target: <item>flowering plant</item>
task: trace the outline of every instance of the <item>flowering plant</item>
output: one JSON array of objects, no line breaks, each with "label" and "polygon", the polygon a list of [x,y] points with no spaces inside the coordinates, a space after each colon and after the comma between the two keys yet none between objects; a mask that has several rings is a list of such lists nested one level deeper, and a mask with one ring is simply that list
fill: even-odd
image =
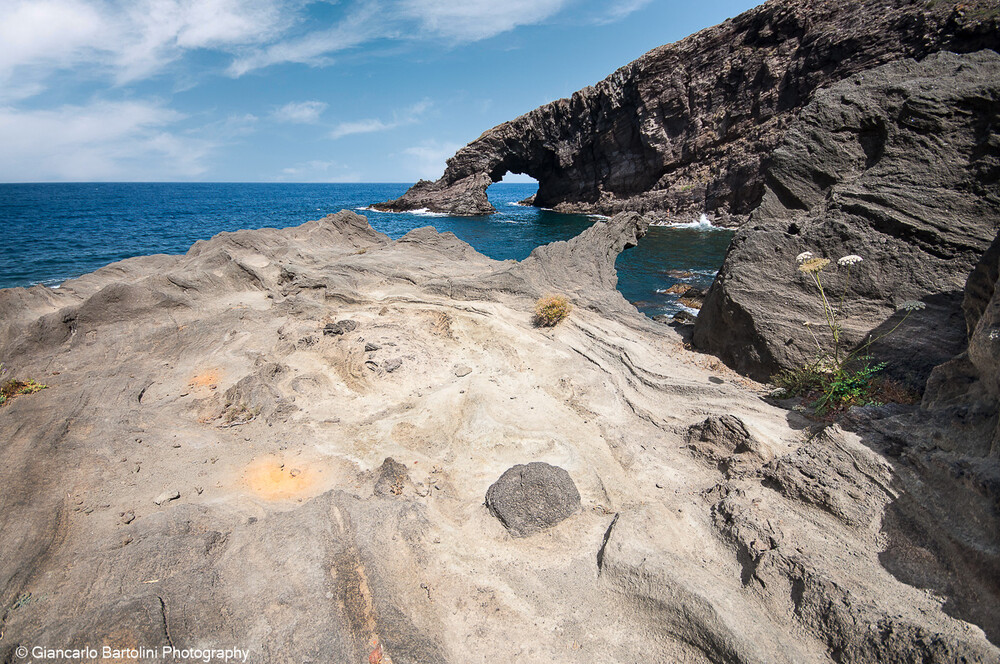
[{"label": "flowering plant", "polygon": [[815,330],[816,325],[807,320],[802,322],[816,343],[818,358],[799,369],[782,372],[773,379],[776,384],[792,396],[803,394],[820,394],[813,403],[816,412],[823,414],[833,410],[874,401],[875,376],[886,367],[884,363],[872,364],[868,351],[872,344],[894,332],[913,312],[926,308],[924,303],[912,300],[901,303],[899,310],[905,313],[892,329],[874,338],[869,335],[866,341],[851,352],[845,352],[842,338],[845,300],[850,290],[851,269],[865,260],[860,255],[850,254],[836,260],[836,267],[847,269],[843,289],[834,303],[828,296],[821,273],[833,263],[830,259],[818,257],[807,251],[796,256],[799,271],[811,279],[819,293],[825,324],[832,338],[832,349],[825,348]]}]

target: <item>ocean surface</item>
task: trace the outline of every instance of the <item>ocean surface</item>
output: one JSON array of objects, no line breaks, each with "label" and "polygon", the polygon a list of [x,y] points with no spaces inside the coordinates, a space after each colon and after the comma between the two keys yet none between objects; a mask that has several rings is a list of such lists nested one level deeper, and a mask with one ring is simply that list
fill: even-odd
[{"label": "ocean surface", "polygon": [[[219,232],[249,228],[294,226],[346,208],[365,214],[373,227],[395,239],[415,228],[427,226],[451,232],[491,258],[522,260],[538,245],[571,238],[596,221],[596,217],[561,213],[516,204],[536,191],[537,185],[500,183],[491,186],[487,194],[499,213],[489,216],[466,218],[421,212],[385,213],[365,209],[371,204],[398,197],[409,187],[405,184],[165,183],[63,183],[55,184],[0,184],[0,288],[42,284],[51,287],[124,258],[156,253],[183,254],[196,240],[206,239]],[[676,296],[663,291],[678,282],[707,287],[721,263],[732,233],[692,218],[691,224],[653,228],[637,247],[625,252],[618,258],[619,290],[645,314],[673,313],[683,308]]]}]

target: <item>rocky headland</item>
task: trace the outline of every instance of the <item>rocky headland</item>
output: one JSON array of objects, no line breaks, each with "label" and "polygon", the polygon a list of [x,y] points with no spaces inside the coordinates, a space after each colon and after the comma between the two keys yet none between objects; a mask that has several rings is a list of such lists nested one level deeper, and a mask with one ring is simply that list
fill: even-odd
[{"label": "rocky headland", "polygon": [[760,202],[765,185],[763,164],[818,89],[870,68],[902,58],[921,59],[937,51],[970,52],[1000,46],[1000,17],[995,0],[961,2],[901,0],[844,2],[825,0],[771,0],[752,10],[672,44],[656,48],[600,82],[487,131],[449,158],[444,174],[436,181],[419,181],[401,198],[374,206],[389,211],[424,209],[458,215],[494,213],[485,189],[509,172],[529,174],[540,182],[532,204],[561,211],[612,214],[629,209],[656,218],[689,221],[706,212],[719,224],[734,226],[743,223]]},{"label": "rocky headland", "polygon": [[[255,662],[434,662],[989,663],[1000,661],[1000,60],[995,3],[778,1],[648,54],[595,86],[489,131],[453,157],[441,181],[420,183],[386,209],[426,208],[464,214],[490,212],[484,188],[510,170],[539,178],[538,205],[617,214],[569,240],[539,247],[524,261],[490,260],[453,235],[422,227],[394,241],[348,210],[292,228],[245,230],[198,242],[184,255],[130,258],[60,286],[0,290],[0,360],[27,393],[10,392],[0,411],[0,663],[41,660],[33,648],[241,649]],[[643,240],[651,215],[686,215],[706,210],[740,227],[692,330],[644,318],[617,290],[616,258]],[[803,251],[831,261],[823,279],[834,294],[847,280],[836,258],[857,254],[839,322],[845,348],[865,348],[922,401],[859,407],[819,419],[759,381],[810,360],[823,313],[814,283],[796,267]],[[534,319],[536,299],[564,295],[573,309],[553,328]],[[896,327],[904,300],[916,303],[903,325],[868,348],[864,341]]]},{"label": "rocky headland", "polygon": [[[0,661],[13,661],[19,647],[241,648],[260,662],[692,661],[697,662],[993,662],[999,658],[996,485],[979,485],[968,469],[984,452],[951,439],[947,453],[908,415],[917,407],[860,410],[840,425],[823,426],[768,401],[765,388],[688,349],[676,331],[640,316],[615,289],[614,259],[644,236],[646,220],[625,212],[569,241],[541,247],[520,263],[492,261],[449,234],[420,228],[393,242],[352,212],[341,212],[296,228],[228,232],[194,245],[186,255],[128,259],[54,289],[0,290],[0,360],[49,387],[0,407],[0,607]],[[979,329],[994,324],[996,253],[981,268],[970,313]],[[554,329],[532,325],[534,300],[552,291],[568,295],[576,306]],[[977,344],[956,372],[991,372],[990,352]]]}]

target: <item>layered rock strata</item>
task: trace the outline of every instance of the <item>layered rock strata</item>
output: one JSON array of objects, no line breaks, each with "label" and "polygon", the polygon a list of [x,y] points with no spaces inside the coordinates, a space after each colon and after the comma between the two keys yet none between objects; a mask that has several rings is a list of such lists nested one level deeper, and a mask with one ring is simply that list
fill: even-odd
[{"label": "layered rock strata", "polygon": [[[915,433],[902,443],[878,431],[887,414],[873,411],[852,429],[807,430],[810,423],[761,399],[762,388],[684,348],[679,337],[623,305],[613,286],[615,252],[641,238],[644,220],[624,214],[571,241],[541,248],[519,264],[489,260],[452,235],[420,228],[392,242],[354,213],[343,212],[293,229],[231,232],[197,244],[185,255],[129,259],[53,289],[0,290],[0,358],[17,376],[43,381],[49,388],[0,406],[0,661],[16,661],[20,647],[241,648],[256,662],[684,661],[699,662],[995,662],[1000,657],[995,578],[995,509],[955,463],[975,461],[957,446],[946,464],[915,446],[934,442]],[[540,533],[513,538],[482,503],[488,487],[510,467],[533,459],[567,470],[582,507]],[[553,329],[531,325],[534,298],[573,283],[571,316]],[[968,518],[949,521],[947,496]]]},{"label": "layered rock strata", "polygon": [[[932,368],[964,350],[967,334],[961,307],[966,278],[1000,227],[1000,124],[1000,56],[991,50],[972,54],[938,53],[921,61],[903,60],[862,73],[818,93],[777,147],[766,174],[764,201],[736,234],[694,327],[694,342],[741,372],[764,381],[779,370],[803,365],[834,346],[826,327],[820,294],[810,275],[799,273],[796,256],[805,251],[834,261],[820,274],[832,305],[842,309],[838,318],[846,350],[891,331],[901,320],[900,304],[912,299],[927,307],[910,315],[902,326],[869,348],[878,359],[888,361],[891,374],[921,390]],[[849,267],[836,264],[845,255],[860,255],[864,260]],[[842,304],[838,301],[846,285],[850,286]]]},{"label": "layered rock strata", "polygon": [[374,206],[380,210],[400,211],[424,208],[460,216],[493,213],[485,188],[508,172],[525,173],[540,181],[533,204],[564,211],[610,214],[628,210],[687,221],[706,211],[727,226],[741,223],[760,201],[764,188],[762,164],[797,114],[819,88],[869,68],[902,58],[921,58],[939,50],[967,52],[1000,46],[997,4],[992,0],[916,2],[911,0],[832,2],[828,0],[775,0],[673,44],[658,47],[596,84],[489,130],[452,156],[440,180],[418,182],[401,198]]}]

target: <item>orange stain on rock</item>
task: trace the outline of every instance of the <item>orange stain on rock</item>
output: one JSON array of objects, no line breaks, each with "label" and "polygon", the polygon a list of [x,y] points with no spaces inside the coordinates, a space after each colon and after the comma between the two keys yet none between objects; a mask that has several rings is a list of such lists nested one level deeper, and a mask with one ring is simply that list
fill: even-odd
[{"label": "orange stain on rock", "polygon": [[248,465],[244,474],[244,481],[252,492],[259,497],[268,500],[283,500],[299,498],[309,494],[316,481],[315,474],[307,469],[287,464],[277,458],[270,457],[257,460]]},{"label": "orange stain on rock", "polygon": [[188,385],[193,388],[198,388],[215,389],[217,386],[221,376],[221,373],[219,369],[210,369],[195,376],[189,381]]}]

